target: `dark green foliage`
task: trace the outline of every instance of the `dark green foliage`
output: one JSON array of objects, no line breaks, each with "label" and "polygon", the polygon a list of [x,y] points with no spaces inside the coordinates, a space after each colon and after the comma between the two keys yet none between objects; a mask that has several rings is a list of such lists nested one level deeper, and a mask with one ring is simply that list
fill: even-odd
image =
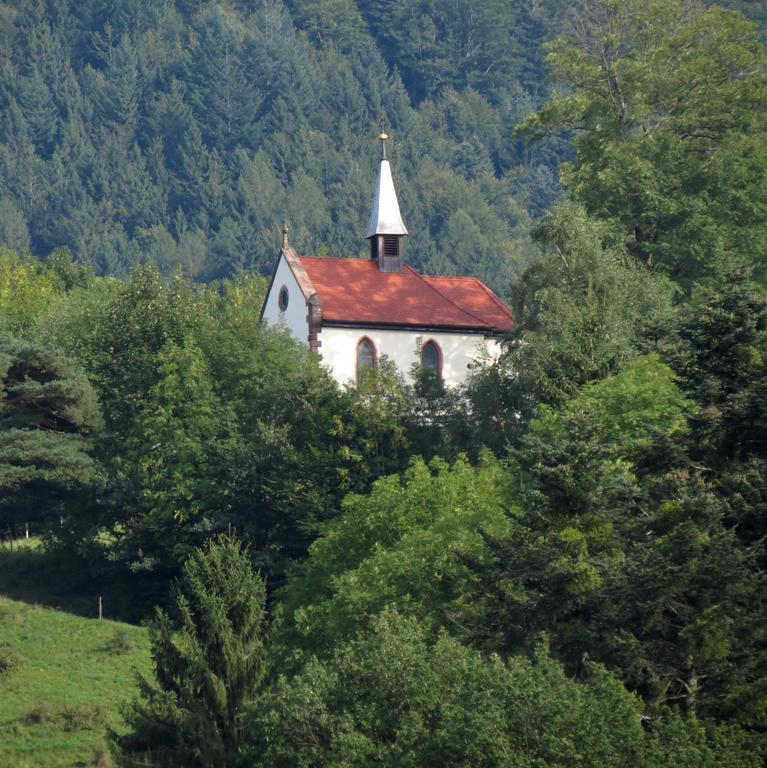
[{"label": "dark green foliage", "polygon": [[684,310],[671,341],[675,344],[671,353],[672,363],[682,378],[683,385],[700,406],[699,429],[705,440],[700,449],[719,455],[722,460],[740,460],[767,457],[767,328],[767,296],[762,288],[750,281],[744,270],[729,274],[717,289],[704,292],[695,303]]},{"label": "dark green foliage", "polygon": [[369,496],[347,496],[340,518],[323,527],[320,537],[311,545],[307,560],[293,571],[281,595],[282,632],[289,647],[299,646],[316,653],[326,652],[345,639],[388,604],[457,631],[474,615],[472,603],[472,575],[460,557],[483,560],[483,533],[505,540],[508,528],[504,504],[509,482],[499,464],[486,455],[482,466],[476,469],[461,459],[450,468],[438,459],[428,466],[416,459],[403,478],[395,476],[379,479]]},{"label": "dark green foliage", "polygon": [[762,540],[767,533],[765,510],[767,506],[767,354],[767,300],[763,288],[752,282],[746,273],[739,271],[729,275],[717,289],[703,292],[696,303],[682,310],[679,323],[666,340],[669,360],[681,377],[681,384],[699,406],[694,422],[697,438],[695,449],[696,459],[717,470],[715,483],[729,502],[730,519],[742,540],[753,543]]},{"label": "dark green foliage", "polygon": [[0,353],[0,378],[2,382],[3,406],[0,412],[0,422],[5,429],[47,430],[60,434],[88,434],[101,425],[101,416],[95,393],[82,372],[69,360],[50,350],[30,342],[9,339],[4,341]]},{"label": "dark green foliage", "polygon": [[0,242],[15,251],[28,252],[30,245],[30,236],[26,220],[12,199],[3,197],[0,201]]},{"label": "dark green foliage", "polygon": [[485,0],[467,5],[437,0],[423,0],[419,2],[362,0],[358,4],[389,62],[398,66],[409,89],[417,101],[440,92],[446,86],[461,88],[469,86],[497,96],[497,90],[517,80],[530,87],[542,74],[540,59],[529,55],[547,33],[546,22],[550,21],[542,3],[533,9],[523,4],[511,4],[497,0]]},{"label": "dark green foliage", "polygon": [[38,522],[48,529],[58,524],[68,505],[76,506],[99,479],[99,468],[91,453],[91,436],[103,425],[96,394],[85,376],[69,358],[35,343],[0,337],[0,490],[0,525],[5,531],[23,522]]},{"label": "dark green foliage", "polygon": [[[231,276],[247,269],[269,274],[282,221],[290,222],[293,241],[301,251],[345,256],[365,254],[364,228],[375,172],[375,133],[382,118],[398,141],[392,150],[406,218],[413,236],[412,261],[418,268],[478,273],[503,293],[527,255],[527,208],[542,210],[549,195],[532,179],[537,171],[552,179],[558,151],[530,160],[519,145],[508,151],[503,125],[517,124],[526,112],[510,106],[519,101],[540,103],[541,56],[535,44],[547,34],[551,16],[491,0],[464,11],[453,3],[395,4],[382,16],[367,3],[344,0],[312,2],[163,3],[148,9],[145,3],[124,2],[110,12],[91,0],[76,6],[15,2],[3,11],[5,52],[0,80],[0,242],[42,256],[63,245],[98,273],[126,275],[137,265],[151,263],[168,275],[177,268],[202,281]],[[461,203],[443,199],[439,189],[461,186]],[[412,106],[427,94],[436,101],[422,109]],[[436,165],[447,184],[430,183]],[[452,114],[456,102],[461,109],[446,123],[438,113]],[[435,33],[439,41],[424,48],[423,41]],[[520,168],[512,185],[508,172]],[[523,73],[525,91],[515,84]],[[441,251],[448,265],[434,258]]]},{"label": "dark green foliage", "polygon": [[[500,766],[512,758],[551,765],[567,764],[575,754],[581,755],[585,765],[623,765],[628,756],[636,753],[642,738],[637,702],[602,675],[590,690],[568,680],[561,669],[542,654],[535,665],[520,658],[506,664],[497,658],[486,660],[443,634],[432,647],[426,631],[416,623],[389,611],[374,621],[372,631],[338,647],[326,664],[311,660],[299,677],[281,684],[266,735],[268,742],[264,766],[364,765],[378,759],[384,764],[423,766]],[[586,726],[583,718],[591,708],[587,719],[599,727]],[[592,708],[599,702],[599,714]]]},{"label": "dark green foliage", "polygon": [[600,380],[620,370],[621,366],[650,347],[653,334],[670,321],[675,288],[671,281],[638,264],[630,257],[619,230],[613,225],[593,219],[579,206],[564,201],[547,214],[533,235],[542,250],[539,258],[512,287],[516,326],[504,342],[504,351],[499,360],[478,370],[466,388],[475,430],[482,442],[500,452],[515,444],[528,427],[540,404],[559,406],[575,394],[583,384]]},{"label": "dark green foliage", "polygon": [[518,359],[510,362],[532,380],[537,401],[557,404],[573,394],[580,385],[603,378],[619,369],[622,363],[640,352],[647,329],[664,322],[670,315],[673,290],[671,282],[634,264],[621,240],[620,233],[610,226],[589,218],[582,209],[564,202],[545,218],[535,234],[544,254],[515,286],[514,297],[515,316],[523,333],[513,348]]},{"label": "dark green foliage", "polygon": [[97,342],[100,354],[98,359],[92,362],[92,374],[102,393],[102,399],[110,428],[118,432],[126,431],[134,421],[148,391],[160,380],[161,373],[157,358],[167,344],[181,344],[193,327],[194,300],[191,286],[178,276],[170,281],[162,280],[154,268],[145,268],[135,272],[113,301],[109,302],[103,323],[98,330],[100,337]]},{"label": "dark green foliage", "polygon": [[[763,544],[742,543],[731,526],[732,508],[695,460],[694,404],[685,399],[668,368],[653,357],[637,359],[617,375],[587,387],[558,411],[543,408],[515,454],[519,479],[518,502],[521,512],[512,518],[512,530],[505,541],[487,537],[496,565],[473,564],[477,573],[484,574],[480,593],[487,606],[476,626],[477,641],[492,647],[518,648],[541,630],[551,632],[552,647],[572,664],[584,652],[620,670],[627,684],[640,691],[650,704],[679,703],[719,717],[734,717],[752,726],[764,718],[765,667],[764,662],[764,573],[759,567]],[[685,671],[689,659],[699,681],[691,692],[686,688]]]},{"label": "dark green foliage", "polygon": [[132,567],[173,569],[185,559],[201,535],[222,526],[222,521],[212,519],[215,511],[226,514],[236,492],[236,476],[232,469],[242,452],[239,434],[233,413],[222,405],[215,393],[207,365],[200,349],[190,340],[182,347],[170,342],[160,350],[155,359],[160,379],[148,389],[131,427],[124,432],[118,454],[114,460],[116,471],[124,476],[137,495],[119,498],[116,503],[134,503],[121,538],[126,552],[135,553]]},{"label": "dark green foliage", "polygon": [[388,386],[377,393],[341,391],[319,364],[319,359],[283,332],[266,329],[258,320],[263,286],[249,279],[231,283],[199,334],[221,410],[217,419],[221,425],[227,418],[230,439],[221,458],[224,464],[219,477],[227,475],[234,480],[216,510],[217,525],[230,522],[257,544],[259,561],[275,583],[281,579],[288,559],[302,558],[320,523],[335,516],[345,494],[367,488],[375,477],[402,469],[409,459],[408,446],[403,425],[406,395]]},{"label": "dark green foliage", "polygon": [[743,733],[735,729],[708,736],[696,720],[673,717],[655,726],[648,736],[642,728],[640,703],[598,665],[591,665],[587,685],[573,680],[540,646],[532,659],[488,657],[462,646],[443,632],[434,643],[425,627],[390,610],[373,620],[372,630],[338,647],[325,663],[311,658],[298,676],[279,681],[271,712],[260,718],[254,735],[264,757],[255,764],[274,768],[380,764],[423,768],[453,766],[489,767],[512,765],[537,766],[610,766],[725,765],[758,767],[761,756]]},{"label": "dark green foliage", "polygon": [[176,624],[159,609],[151,627],[151,643],[156,679],[139,678],[141,697],[125,711],[129,734],[114,737],[121,764],[128,766],[156,764],[170,767],[196,765],[208,768],[233,768],[243,764],[243,721],[247,708],[258,694],[264,676],[265,586],[262,578],[253,571],[248,553],[232,536],[222,536],[190,555],[175,593]]}]

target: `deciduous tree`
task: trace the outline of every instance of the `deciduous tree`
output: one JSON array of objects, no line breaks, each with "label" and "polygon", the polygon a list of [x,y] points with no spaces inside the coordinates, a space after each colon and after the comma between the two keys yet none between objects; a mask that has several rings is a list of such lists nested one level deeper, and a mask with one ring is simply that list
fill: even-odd
[{"label": "deciduous tree", "polygon": [[571,132],[577,160],[561,167],[564,185],[595,217],[620,221],[633,256],[645,263],[659,265],[688,287],[696,279],[712,277],[740,264],[752,264],[764,275],[767,223],[765,184],[767,152],[767,54],[756,26],[735,12],[680,0],[585,0],[576,6],[567,32],[550,45],[547,61],[552,78],[567,89],[553,98],[523,124],[522,131],[532,137]]}]

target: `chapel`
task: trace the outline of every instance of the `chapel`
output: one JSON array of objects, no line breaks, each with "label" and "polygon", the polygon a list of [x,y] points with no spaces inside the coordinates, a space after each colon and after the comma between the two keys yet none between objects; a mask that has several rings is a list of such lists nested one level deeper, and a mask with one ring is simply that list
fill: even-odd
[{"label": "chapel", "polygon": [[387,133],[380,133],[382,153],[366,236],[371,251],[368,259],[300,256],[289,242],[286,229],[262,310],[261,319],[271,325],[282,325],[319,355],[339,384],[357,384],[362,369],[376,365],[385,354],[409,379],[414,363],[433,369],[447,386],[463,385],[478,361],[492,359],[500,352],[499,338],[513,328],[513,314],[503,301],[479,279],[471,277],[421,275],[404,261],[404,243],[408,233],[402,219],[386,149]]}]

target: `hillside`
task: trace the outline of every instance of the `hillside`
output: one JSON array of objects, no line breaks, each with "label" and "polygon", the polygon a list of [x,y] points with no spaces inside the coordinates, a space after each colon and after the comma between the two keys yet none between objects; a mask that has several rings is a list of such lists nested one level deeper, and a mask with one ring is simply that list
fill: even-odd
[{"label": "hillside", "polygon": [[[155,263],[168,273],[179,267],[196,280],[233,275],[243,269],[268,273],[283,222],[290,224],[294,244],[304,252],[361,256],[376,154],[375,135],[382,121],[394,137],[391,153],[410,237],[409,258],[425,272],[476,274],[503,294],[531,257],[530,224],[560,196],[557,165],[571,154],[566,140],[550,139],[531,148],[512,138],[513,128],[548,97],[541,44],[556,35],[572,2],[531,0],[516,3],[482,0],[469,4],[361,0],[253,2],[123,0],[106,8],[93,0],[49,4],[16,0],[0,7],[0,111],[0,243],[44,257],[61,245],[102,274],[124,274],[136,263]],[[762,20],[765,4],[732,2]]]},{"label": "hillside", "polygon": [[[290,224],[295,245],[308,252],[354,255],[365,251],[364,232],[377,154],[375,139],[381,120],[393,134],[392,156],[411,238],[410,255],[415,265],[428,271],[477,273],[503,292],[529,256],[529,219],[559,195],[554,167],[564,148],[550,144],[531,153],[509,138],[509,130],[541,100],[542,61],[538,45],[547,34],[546,15],[526,6],[484,0],[473,10],[365,2],[304,3],[256,2],[155,3],[149,0],[124,0],[108,10],[91,0],[56,4],[13,2],[2,7],[0,29],[5,53],[0,70],[0,242],[43,257],[61,245],[102,274],[125,274],[134,263],[149,262],[202,279],[232,275],[243,268],[268,272],[283,222]],[[422,37],[436,23],[440,43],[426,51]]]},{"label": "hillside", "polygon": [[106,764],[104,737],[108,726],[120,728],[119,708],[135,691],[134,668],[149,670],[147,630],[117,622],[86,619],[0,597],[0,764],[3,768],[48,767]]}]

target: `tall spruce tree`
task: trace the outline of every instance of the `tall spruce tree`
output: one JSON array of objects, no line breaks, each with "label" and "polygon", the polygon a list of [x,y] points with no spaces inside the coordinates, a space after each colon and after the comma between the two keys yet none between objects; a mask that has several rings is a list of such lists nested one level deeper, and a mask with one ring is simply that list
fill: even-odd
[{"label": "tall spruce tree", "polygon": [[159,608],[150,629],[155,680],[139,677],[141,698],[130,705],[125,714],[130,730],[126,735],[112,737],[117,757],[122,766],[162,766],[166,768],[235,768],[243,763],[243,719],[248,706],[256,696],[264,674],[264,640],[265,583],[253,570],[248,553],[233,535],[221,535],[193,553],[185,565],[182,578],[176,588],[176,623]]}]

